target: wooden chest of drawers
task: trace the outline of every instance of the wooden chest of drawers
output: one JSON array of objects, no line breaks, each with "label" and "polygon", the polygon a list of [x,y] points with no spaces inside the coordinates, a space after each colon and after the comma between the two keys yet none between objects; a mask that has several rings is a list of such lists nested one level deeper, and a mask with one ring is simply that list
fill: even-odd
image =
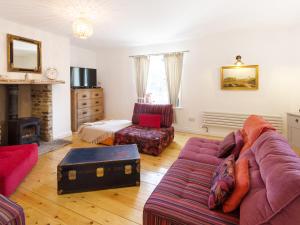
[{"label": "wooden chest of drawers", "polygon": [[86,122],[92,122],[96,121],[101,120],[104,118],[104,110],[103,93],[103,89],[101,88],[95,88],[91,89],[72,89],[71,92],[71,109],[72,127],[72,131],[75,132],[77,131],[80,125]]}]

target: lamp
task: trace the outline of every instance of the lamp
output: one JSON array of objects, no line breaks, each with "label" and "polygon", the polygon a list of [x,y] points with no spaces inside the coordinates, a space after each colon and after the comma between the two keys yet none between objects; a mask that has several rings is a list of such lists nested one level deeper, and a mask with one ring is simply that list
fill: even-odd
[{"label": "lamp", "polygon": [[91,21],[83,17],[78,17],[73,23],[73,32],[74,36],[79,38],[82,39],[86,39],[92,35],[93,33],[93,27]]},{"label": "lamp", "polygon": [[236,58],[236,63],[235,61],[234,65],[239,66],[243,65],[244,63],[240,60],[243,58],[239,55],[237,55]]}]

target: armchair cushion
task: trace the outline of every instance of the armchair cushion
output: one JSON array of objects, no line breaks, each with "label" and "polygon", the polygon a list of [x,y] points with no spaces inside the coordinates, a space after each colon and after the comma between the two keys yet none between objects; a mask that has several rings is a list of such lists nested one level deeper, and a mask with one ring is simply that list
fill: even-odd
[{"label": "armchair cushion", "polygon": [[169,105],[161,105],[149,104],[145,104],[135,103],[132,119],[132,123],[138,125],[140,117],[139,119],[140,114],[154,114],[161,115],[161,127],[165,127],[166,128],[171,127],[171,126],[173,122],[173,109],[172,105],[168,104]]},{"label": "armchair cushion", "polygon": [[161,115],[157,114],[140,114],[139,117],[139,125],[143,127],[156,128],[160,128],[161,124],[160,126],[161,120]]}]

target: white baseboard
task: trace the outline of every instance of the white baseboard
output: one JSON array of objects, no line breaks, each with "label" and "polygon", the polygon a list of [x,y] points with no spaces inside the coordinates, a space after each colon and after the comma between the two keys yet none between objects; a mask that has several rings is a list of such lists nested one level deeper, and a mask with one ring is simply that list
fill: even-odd
[{"label": "white baseboard", "polygon": [[53,139],[55,140],[56,139],[61,139],[72,136],[72,131],[71,130],[63,133],[59,133],[58,135],[53,135]]},{"label": "white baseboard", "polygon": [[197,129],[193,129],[182,127],[176,127],[176,124],[174,127],[175,131],[180,132],[188,133],[193,134],[209,136],[218,137],[224,137],[224,135],[220,133],[216,132],[206,132],[206,129],[205,128],[196,130]]},{"label": "white baseboard", "polygon": [[184,127],[177,127],[175,124],[174,127],[175,131],[188,133],[201,135],[205,135],[209,134],[204,131],[200,129],[192,129]]}]

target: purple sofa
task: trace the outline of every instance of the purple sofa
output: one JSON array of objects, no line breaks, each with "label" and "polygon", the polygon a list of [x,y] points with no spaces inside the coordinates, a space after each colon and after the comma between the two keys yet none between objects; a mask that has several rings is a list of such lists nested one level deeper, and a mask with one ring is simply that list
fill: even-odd
[{"label": "purple sofa", "polygon": [[0,224],[3,225],[25,225],[25,217],[24,212],[22,207],[15,203],[10,200],[4,196],[0,194]]},{"label": "purple sofa", "polygon": [[281,135],[274,131],[268,131],[261,135],[250,149],[240,155],[240,158],[246,157],[249,159],[250,171],[250,190],[242,202],[239,209],[232,213],[226,214],[219,210],[208,210],[208,198],[210,190],[211,179],[216,166],[224,159],[216,158],[219,141],[210,140],[198,138],[191,138],[186,144],[181,153],[147,201],[144,207],[143,220],[143,225],[188,225],[211,224],[245,224],[249,225],[256,224],[300,224],[300,216],[299,212],[300,206],[300,159],[289,146],[287,142]]},{"label": "purple sofa", "polygon": [[[140,152],[154,155],[158,155],[173,141],[174,137],[174,128],[172,127],[173,117],[173,110],[172,105],[162,105],[144,104],[136,103],[134,107],[133,115],[132,120],[133,125],[123,129],[115,133],[114,144],[118,145],[127,144],[137,144],[138,148]],[[157,114],[161,115],[161,128],[148,128],[139,126],[139,114]]]}]

